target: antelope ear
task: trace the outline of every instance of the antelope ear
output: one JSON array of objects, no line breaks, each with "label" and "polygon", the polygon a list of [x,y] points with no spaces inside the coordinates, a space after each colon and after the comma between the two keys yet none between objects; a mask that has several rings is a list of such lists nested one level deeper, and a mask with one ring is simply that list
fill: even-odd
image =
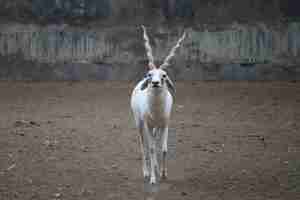
[{"label": "antelope ear", "polygon": [[173,95],[174,95],[176,91],[175,87],[173,83],[169,77],[168,76],[166,80],[167,86],[168,88]]},{"label": "antelope ear", "polygon": [[143,90],[147,88],[149,82],[149,78],[145,79],[141,86],[141,90]]}]

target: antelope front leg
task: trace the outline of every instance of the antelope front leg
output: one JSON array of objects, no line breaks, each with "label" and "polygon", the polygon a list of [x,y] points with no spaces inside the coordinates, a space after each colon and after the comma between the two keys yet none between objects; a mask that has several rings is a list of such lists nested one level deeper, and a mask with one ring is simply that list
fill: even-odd
[{"label": "antelope front leg", "polygon": [[161,177],[162,179],[166,179],[167,177],[167,170],[166,161],[167,153],[168,147],[167,149],[168,133],[168,126],[162,129],[162,162],[161,173]]},{"label": "antelope front leg", "polygon": [[143,171],[143,175],[145,179],[149,177],[150,174],[149,171],[147,163],[146,156],[145,154],[148,152],[145,151],[144,144],[145,146],[144,140],[143,129],[140,125],[139,130],[139,140],[142,156]]},{"label": "antelope front leg", "polygon": [[154,163],[155,169],[159,170],[159,166],[157,158],[157,152],[158,154],[156,143],[156,139],[160,132],[160,129],[158,128],[154,128],[153,131],[153,136],[154,146],[155,144],[154,149],[155,149],[154,156]]},{"label": "antelope front leg", "polygon": [[151,170],[150,175],[150,182],[151,184],[155,184],[156,182],[156,178],[155,169],[157,161],[156,158],[156,151],[155,138],[152,133],[149,129],[147,125],[144,126],[146,135],[150,150],[150,166]]},{"label": "antelope front leg", "polygon": [[153,136],[151,143],[152,143],[150,148],[151,160],[151,173],[150,182],[151,184],[155,184],[156,182],[156,168],[158,168],[157,155],[156,145],[156,141],[154,137]]}]

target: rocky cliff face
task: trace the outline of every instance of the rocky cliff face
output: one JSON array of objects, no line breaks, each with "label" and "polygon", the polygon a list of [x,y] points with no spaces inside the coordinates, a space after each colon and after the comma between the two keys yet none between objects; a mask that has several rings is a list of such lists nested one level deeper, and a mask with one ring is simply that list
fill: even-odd
[{"label": "rocky cliff face", "polygon": [[[279,18],[281,13],[285,13],[289,0],[236,0],[147,0],[60,0],[8,0],[0,0],[0,14],[9,19],[26,21],[43,22],[51,23],[70,19],[69,22],[74,23],[74,19],[83,20],[125,20],[134,21],[138,19],[147,19],[152,21],[166,18],[169,20],[176,18],[185,18],[191,20],[211,22],[216,20],[220,22],[233,19],[237,20],[248,21],[260,19],[270,19]],[[288,13],[292,13],[288,9]]]},{"label": "rocky cliff face", "polygon": [[[7,18],[0,26],[0,79],[17,79],[44,80],[97,79],[130,80],[135,79],[141,75],[145,69],[146,60],[141,31],[139,26],[142,22],[147,25],[157,62],[161,62],[181,34],[185,30],[188,36],[173,63],[170,72],[176,79],[191,80],[218,80],[222,79],[255,80],[299,79],[300,75],[299,63],[300,45],[300,23],[296,22],[275,23],[268,20],[283,17],[282,2],[276,0],[270,1],[242,1],[232,0],[233,4],[220,0],[210,1],[176,0],[158,1],[134,0],[130,1],[102,0],[70,0],[60,1],[34,0],[30,1],[0,1],[0,13]],[[267,4],[273,8],[268,12]],[[251,11],[257,11],[255,15],[251,15]]]}]

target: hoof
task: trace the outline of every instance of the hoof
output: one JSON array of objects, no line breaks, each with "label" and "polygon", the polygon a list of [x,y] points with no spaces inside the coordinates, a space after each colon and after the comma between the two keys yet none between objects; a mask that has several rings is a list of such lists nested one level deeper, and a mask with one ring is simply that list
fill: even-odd
[{"label": "hoof", "polygon": [[150,173],[148,171],[144,170],[143,171],[143,175],[144,179],[148,179],[150,177]]},{"label": "hoof", "polygon": [[153,185],[156,183],[156,179],[153,177],[151,177],[150,180],[150,184]]},{"label": "hoof", "polygon": [[149,180],[150,176],[149,175],[145,175],[145,173],[143,176],[145,180]]},{"label": "hoof", "polygon": [[167,178],[167,172],[166,171],[162,171],[160,177],[162,178],[160,179],[166,180]]}]

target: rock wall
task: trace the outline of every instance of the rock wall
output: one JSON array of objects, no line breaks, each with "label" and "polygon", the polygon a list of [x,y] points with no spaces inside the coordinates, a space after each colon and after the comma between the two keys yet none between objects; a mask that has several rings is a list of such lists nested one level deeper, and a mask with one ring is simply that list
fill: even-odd
[{"label": "rock wall", "polygon": [[[143,43],[141,30],[137,27],[133,26],[124,28],[120,27],[89,30],[80,29],[76,29],[64,26],[55,26],[43,27],[24,25],[15,25],[13,26],[2,26],[0,34],[0,54],[4,56],[17,54],[22,55],[24,59],[50,63],[61,62],[122,62],[127,61],[131,62],[143,55]],[[182,59],[190,61],[197,61],[201,63],[214,63],[269,62],[275,63],[282,62],[288,62],[292,60],[298,61],[300,53],[300,23],[291,23],[283,27],[268,27],[263,24],[251,25],[244,25],[234,24],[227,27],[222,30],[216,30],[210,27],[202,30],[196,30],[192,28],[185,29],[188,35],[180,52]],[[172,31],[162,27],[157,29],[149,29],[149,33],[154,47],[159,59],[168,52],[167,51],[176,41],[183,29]]]},{"label": "rock wall", "polygon": [[[273,65],[291,69],[295,74],[299,63],[300,47],[300,23],[291,23],[281,27],[269,27],[263,24],[249,25],[232,24],[220,30],[215,29],[220,27],[205,26],[200,30],[186,27],[187,37],[174,60],[173,65],[170,69],[176,78],[189,80],[202,79],[278,79],[279,74],[273,77],[265,74],[256,74],[255,67]],[[30,61],[52,65],[60,65],[62,69],[64,63],[76,65],[92,66],[97,65],[103,67],[118,69],[114,75],[94,75],[103,79],[132,79],[143,72],[146,61],[141,29],[135,26],[115,27],[85,30],[81,28],[74,28],[66,26],[50,26],[44,27],[33,25],[2,25],[0,35],[0,54],[4,57]],[[148,31],[150,36],[157,62],[161,63],[182,32],[183,28],[169,29],[162,27],[150,27]],[[221,68],[234,65],[233,70],[241,71],[246,67],[245,73],[250,73],[249,68],[253,68],[255,74],[247,76],[236,73],[238,75],[230,75],[229,71]],[[120,68],[131,73],[117,73]],[[62,75],[61,79],[68,77],[72,80],[72,76]],[[79,73],[74,79],[81,79]],[[67,67],[61,71],[68,72]],[[97,73],[102,73],[100,69]],[[6,76],[2,74],[2,79]]]},{"label": "rock wall", "polygon": [[283,1],[275,0],[242,0],[203,0],[199,1],[189,0],[129,0],[120,1],[114,0],[57,0],[53,1],[39,0],[18,0],[14,1],[0,0],[0,15],[3,16],[0,26],[0,79],[27,80],[77,80],[88,79],[131,80],[136,79],[143,74],[147,61],[144,48],[140,24],[146,24],[157,62],[160,63],[185,29],[188,36],[180,49],[169,70],[174,78],[182,80],[291,80],[299,79],[300,29],[300,22],[281,21],[285,17],[297,17]]},{"label": "rock wall", "polygon": [[[125,20],[134,21],[138,18],[150,21],[167,19],[172,20],[175,18],[186,18],[190,21],[193,20],[207,22],[221,22],[235,20],[248,21],[261,19],[268,20],[278,19],[282,13],[288,16],[290,12],[288,5],[294,0],[203,0],[115,0],[29,0],[0,0],[0,15],[5,18],[20,21],[24,21],[43,22],[47,23],[58,22],[62,20],[77,24],[76,20],[83,21],[86,19],[91,20],[110,20],[110,23],[115,20]],[[297,2],[294,6],[297,7]]]}]

